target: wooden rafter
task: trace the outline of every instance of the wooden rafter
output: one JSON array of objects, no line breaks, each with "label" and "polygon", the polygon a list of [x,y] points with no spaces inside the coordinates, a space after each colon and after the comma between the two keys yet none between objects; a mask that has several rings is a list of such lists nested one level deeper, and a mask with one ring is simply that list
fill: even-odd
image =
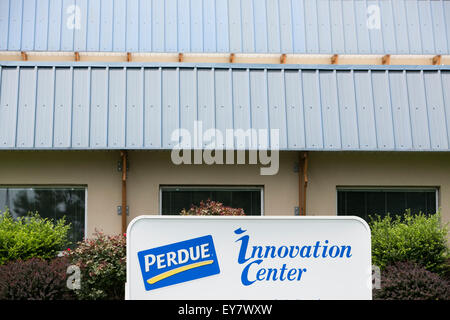
[{"label": "wooden rafter", "polygon": [[234,53],[230,53],[229,61],[230,63],[234,63],[235,61],[235,54]]},{"label": "wooden rafter", "polygon": [[334,54],[331,58],[331,64],[338,64],[339,60],[339,56],[338,54]]},{"label": "wooden rafter", "polygon": [[437,55],[433,57],[432,62],[433,65],[441,65],[442,63],[442,57],[441,55]]}]

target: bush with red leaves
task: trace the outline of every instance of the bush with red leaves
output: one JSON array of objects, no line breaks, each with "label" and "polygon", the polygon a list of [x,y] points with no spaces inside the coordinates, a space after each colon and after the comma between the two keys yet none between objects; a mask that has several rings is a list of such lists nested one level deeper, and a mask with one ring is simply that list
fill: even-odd
[{"label": "bush with red leaves", "polygon": [[435,273],[430,272],[418,264],[411,262],[399,262],[388,266],[382,271],[381,278],[381,289],[373,289],[373,298],[377,300],[450,300],[450,284],[447,280]]},{"label": "bush with red leaves", "polygon": [[74,298],[73,293],[66,287],[67,275],[66,273],[69,262],[66,257],[60,257],[49,261],[38,258],[33,258],[26,260],[16,260],[0,266],[0,300],[65,300]]},{"label": "bush with red leaves", "polygon": [[209,215],[230,216],[241,216],[245,215],[243,209],[239,208],[234,208],[226,206],[219,202],[208,199],[206,202],[201,201],[199,206],[193,205],[187,212],[184,208],[180,214],[183,215]]},{"label": "bush with red leaves", "polygon": [[81,300],[124,300],[126,276],[126,235],[106,235],[101,232],[95,232],[94,237],[78,243],[77,248],[69,252],[68,256],[72,263],[78,266],[81,272],[81,288],[75,291],[77,298]]}]

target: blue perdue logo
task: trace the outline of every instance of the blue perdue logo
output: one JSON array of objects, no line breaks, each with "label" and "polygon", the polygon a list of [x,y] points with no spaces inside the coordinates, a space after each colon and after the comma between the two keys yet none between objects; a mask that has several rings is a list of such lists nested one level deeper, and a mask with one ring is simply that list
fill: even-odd
[{"label": "blue perdue logo", "polygon": [[138,257],[145,287],[147,291],[209,276],[220,273],[218,261],[214,246],[213,240],[211,235],[201,237],[192,239],[150,249],[138,252]]}]

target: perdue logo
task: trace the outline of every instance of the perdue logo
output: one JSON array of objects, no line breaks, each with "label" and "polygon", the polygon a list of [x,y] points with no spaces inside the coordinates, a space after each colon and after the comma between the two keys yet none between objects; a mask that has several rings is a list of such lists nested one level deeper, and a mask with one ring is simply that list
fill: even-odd
[{"label": "perdue logo", "polygon": [[154,248],[147,250],[138,252],[138,257],[145,287],[147,291],[213,275],[220,273],[218,262],[214,246],[213,240],[211,235],[205,236]]}]

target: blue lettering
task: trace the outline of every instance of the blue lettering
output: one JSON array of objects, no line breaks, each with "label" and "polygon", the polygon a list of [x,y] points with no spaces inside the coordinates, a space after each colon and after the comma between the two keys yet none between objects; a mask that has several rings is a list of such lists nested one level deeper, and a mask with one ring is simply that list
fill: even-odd
[{"label": "blue lettering", "polygon": [[256,274],[256,280],[260,281],[264,280],[264,279],[263,275],[264,276],[266,272],[266,269],[262,268],[258,270]]},{"label": "blue lettering", "polygon": [[[289,255],[290,258],[294,258],[298,255],[299,251],[299,247],[297,246],[290,246],[291,249]],[[293,254],[294,250],[295,249],[297,250],[295,254]]]},{"label": "blue lettering", "polygon": [[[329,254],[331,258],[334,258],[338,256],[339,254],[339,247],[338,247],[334,245],[330,247]],[[334,250],[335,252],[332,251]]]},{"label": "blue lettering", "polygon": [[307,270],[306,268],[300,269],[299,267],[298,272],[299,270],[299,274],[297,280],[298,281],[302,280],[301,279],[302,273],[307,271]]},{"label": "blue lettering", "polygon": [[[238,263],[241,264],[242,264],[248,261],[251,258],[245,258],[249,241],[249,237],[250,236],[246,235],[235,241],[241,241],[241,245],[238,257]],[[243,230],[240,228],[234,231],[236,234],[240,234],[245,232],[247,230]]]},{"label": "blue lettering", "polygon": [[[351,246],[344,246],[330,245],[328,240],[325,240],[322,246],[321,241],[316,241],[315,245],[291,246],[282,245],[280,246],[267,245],[263,246],[252,246],[252,250],[247,253],[250,239],[249,235],[244,235],[235,241],[241,242],[238,257],[238,264],[247,264],[243,269],[241,276],[241,281],[243,285],[248,286],[257,281],[300,281],[302,276],[307,270],[306,268],[287,267],[286,262],[280,266],[274,260],[275,267],[258,267],[251,273],[255,276],[249,276],[251,266],[254,264],[259,265],[266,259],[285,259],[283,258],[293,259],[297,257],[304,258],[349,258],[352,256],[351,251]],[[233,231],[239,235],[247,231],[240,228]],[[190,255],[194,256],[193,251]]]},{"label": "blue lettering", "polygon": [[241,277],[241,281],[243,285],[248,286],[255,282],[257,280],[249,281],[248,276],[249,269],[251,265],[255,263],[259,265],[263,261],[262,259],[258,259],[248,264],[243,270]]},{"label": "blue lettering", "polygon": [[[323,248],[322,252],[322,256],[323,258],[327,257],[327,255],[326,251],[328,247],[329,246],[324,245]],[[328,240],[325,240],[325,244],[328,244]]]},{"label": "blue lettering", "polygon": [[[305,258],[310,258],[311,256],[311,246],[303,246],[301,249],[300,253],[300,257]],[[307,252],[304,252],[305,251]]]},{"label": "blue lettering", "polygon": [[291,269],[288,271],[287,278],[290,282],[291,281],[295,280],[295,276],[297,272],[297,269]]},{"label": "blue lettering", "polygon": [[351,246],[341,246],[340,258],[342,258],[344,254],[345,251],[347,251],[347,253],[346,257],[349,258],[352,256],[351,251]]},{"label": "blue lettering", "polygon": [[288,252],[288,248],[285,246],[281,246],[278,250],[278,256],[281,258],[285,258],[287,256]]}]

